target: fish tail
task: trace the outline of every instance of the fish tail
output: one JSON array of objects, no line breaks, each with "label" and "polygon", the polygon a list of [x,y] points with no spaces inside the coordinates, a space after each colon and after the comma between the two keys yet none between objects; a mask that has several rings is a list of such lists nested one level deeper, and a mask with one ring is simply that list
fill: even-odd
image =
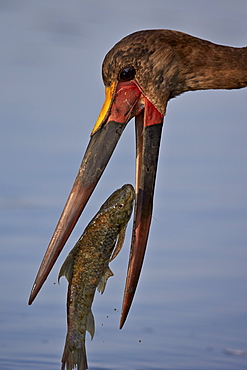
[{"label": "fish tail", "polygon": [[80,347],[75,347],[75,345],[71,346],[67,338],[66,341],[62,358],[61,362],[62,362],[61,370],[71,370],[75,368],[77,365],[77,370],[86,370],[88,369],[86,353],[85,343],[80,343]]}]

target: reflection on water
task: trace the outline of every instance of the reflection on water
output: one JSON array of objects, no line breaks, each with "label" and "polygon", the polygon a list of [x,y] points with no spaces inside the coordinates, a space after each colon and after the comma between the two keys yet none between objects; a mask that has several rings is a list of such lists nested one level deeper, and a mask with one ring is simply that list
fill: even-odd
[{"label": "reflection on water", "polygon": [[[0,194],[1,233],[0,262],[1,283],[0,288],[0,370],[59,369],[66,331],[65,301],[67,285],[65,280],[57,285],[57,275],[62,262],[88,222],[108,195],[123,184],[134,182],[134,145],[133,124],[129,124],[105,173],[73,235],[41,292],[32,306],[27,307],[27,301],[36,272],[77,170],[103,99],[103,89],[100,78],[100,66],[104,53],[122,36],[137,28],[167,27],[180,30],[183,16],[177,19],[164,18],[167,10],[180,14],[175,2],[160,2],[151,12],[148,6],[140,10],[139,3],[131,2],[131,15],[121,6],[124,22],[119,21],[117,31],[103,16],[114,20],[119,12],[119,5],[112,2],[98,14],[94,6],[64,1],[47,2],[13,1],[0,4],[1,34],[5,34],[2,83],[5,87],[2,99],[1,120],[4,124],[0,147],[2,151]],[[96,321],[96,334],[93,341],[87,340],[88,361],[91,369],[187,369],[247,369],[247,287],[247,236],[246,229],[247,213],[246,190],[247,179],[246,164],[247,152],[246,101],[247,91],[205,92],[183,95],[169,104],[163,137],[155,199],[154,215],[144,267],[133,306],[123,330],[118,330],[130,238],[130,228],[122,252],[111,265],[115,275],[109,281],[104,295],[97,294],[93,307]],[[222,39],[223,44],[240,29],[246,28],[246,16],[243,9],[234,28]],[[187,13],[191,28],[184,23],[184,31],[200,35],[200,30]],[[227,10],[226,19],[235,19],[237,7]],[[195,8],[202,25],[213,20],[203,18],[202,10]],[[206,7],[214,13],[214,2],[208,1]],[[240,39],[245,30],[235,37]],[[98,34],[103,35],[99,43]]]}]

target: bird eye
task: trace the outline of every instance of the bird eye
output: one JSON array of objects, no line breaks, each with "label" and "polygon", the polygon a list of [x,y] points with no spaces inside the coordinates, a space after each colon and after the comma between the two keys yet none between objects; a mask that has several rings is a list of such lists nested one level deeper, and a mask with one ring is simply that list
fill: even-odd
[{"label": "bird eye", "polygon": [[121,203],[118,205],[118,208],[122,208],[124,205],[125,204]]},{"label": "bird eye", "polygon": [[120,80],[118,81],[124,81],[122,82],[132,80],[135,76],[135,71],[134,67],[126,67],[124,68],[120,71],[118,79]]}]

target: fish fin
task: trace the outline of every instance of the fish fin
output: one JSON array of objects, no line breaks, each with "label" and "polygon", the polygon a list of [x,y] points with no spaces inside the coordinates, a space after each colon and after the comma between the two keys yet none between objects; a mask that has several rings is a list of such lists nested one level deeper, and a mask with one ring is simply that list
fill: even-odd
[{"label": "fish fin", "polygon": [[91,341],[93,339],[95,331],[95,324],[94,317],[91,310],[90,311],[87,317],[86,330],[90,333],[91,337]]},{"label": "fish fin", "polygon": [[62,362],[61,370],[70,370],[75,369],[76,365],[78,370],[87,370],[88,368],[86,353],[85,343],[84,342],[80,343],[79,347],[75,345],[71,346],[66,337],[66,341],[62,358],[61,362]]},{"label": "fish fin", "polygon": [[112,271],[109,267],[108,265],[107,267],[99,282],[97,289],[102,295],[104,291],[106,286],[107,281],[109,277],[114,276],[113,272]]},{"label": "fish fin", "polygon": [[59,282],[61,277],[64,276],[66,277],[69,283],[71,283],[73,273],[74,261],[74,255],[73,253],[69,253],[69,254],[65,260],[62,266],[61,267],[58,277],[58,284]]},{"label": "fish fin", "polygon": [[125,237],[126,230],[127,226],[127,223],[121,230],[118,235],[118,239],[117,244],[112,253],[112,255],[109,262],[110,262],[115,259],[121,250],[122,249]]}]

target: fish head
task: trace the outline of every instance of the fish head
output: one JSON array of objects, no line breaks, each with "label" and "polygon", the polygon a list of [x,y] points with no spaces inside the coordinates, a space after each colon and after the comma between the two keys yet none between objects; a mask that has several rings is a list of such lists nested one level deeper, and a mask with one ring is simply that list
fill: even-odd
[{"label": "fish head", "polygon": [[116,224],[120,226],[125,226],[128,222],[131,216],[135,197],[135,190],[131,184],[124,184],[121,188],[114,191],[101,207],[98,213],[107,213],[112,223]]}]

